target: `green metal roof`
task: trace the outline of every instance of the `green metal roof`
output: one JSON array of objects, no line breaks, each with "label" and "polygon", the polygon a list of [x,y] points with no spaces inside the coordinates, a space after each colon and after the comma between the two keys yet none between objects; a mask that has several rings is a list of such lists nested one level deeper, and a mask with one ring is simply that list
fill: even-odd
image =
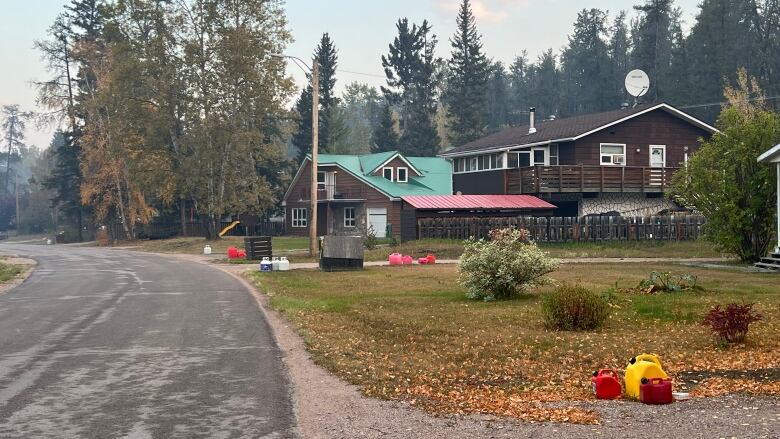
[{"label": "green metal roof", "polygon": [[[394,198],[413,195],[452,195],[452,169],[449,161],[436,157],[407,157],[396,151],[391,151],[361,156],[322,154],[318,156],[318,165],[337,165],[361,180]],[[410,174],[408,183],[392,182],[381,176],[370,175],[375,169],[392,158],[397,153],[423,175],[419,177]]]}]

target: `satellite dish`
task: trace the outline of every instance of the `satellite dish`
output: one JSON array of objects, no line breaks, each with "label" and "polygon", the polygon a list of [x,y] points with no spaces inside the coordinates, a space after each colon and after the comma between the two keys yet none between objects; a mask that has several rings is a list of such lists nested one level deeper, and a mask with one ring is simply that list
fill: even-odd
[{"label": "satellite dish", "polygon": [[642,97],[649,91],[650,85],[650,80],[648,75],[644,71],[636,69],[628,73],[625,80],[625,86],[628,93],[636,98]]}]

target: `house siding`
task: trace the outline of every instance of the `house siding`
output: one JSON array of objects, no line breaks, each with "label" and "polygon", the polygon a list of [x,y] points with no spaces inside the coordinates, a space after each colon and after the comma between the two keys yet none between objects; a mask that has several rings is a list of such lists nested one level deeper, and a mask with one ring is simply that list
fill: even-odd
[{"label": "house siding", "polygon": [[[363,219],[363,228],[365,228],[365,213],[367,208],[387,208],[387,221],[392,227],[393,236],[400,239],[400,201],[392,201],[389,197],[340,168],[332,166],[320,166],[320,170],[337,170],[335,192],[344,194],[347,199],[360,198],[363,202],[355,204],[342,201],[334,201],[330,203],[333,211],[331,221],[343,223],[343,209],[338,206],[361,206],[358,210],[358,217]],[[287,196],[285,210],[286,234],[294,236],[308,236],[309,232],[308,227],[302,228],[292,228],[292,209],[302,207],[308,209],[310,196],[311,168],[311,163],[307,162],[297,180]],[[321,201],[318,211],[318,235],[324,235],[327,230],[327,224],[322,218],[327,209],[325,209],[326,204]],[[348,231],[353,234],[354,229]]]},{"label": "house siding", "polygon": [[679,167],[684,161],[684,147],[688,146],[689,155],[698,150],[699,146],[698,138],[710,138],[710,133],[662,110],[656,110],[645,114],[597,132],[576,141],[573,148],[574,154],[574,161],[570,163],[568,155],[561,163],[566,164],[600,165],[600,143],[607,143],[626,144],[626,166],[646,167],[650,165],[649,149],[650,145],[666,145],[666,167]]}]

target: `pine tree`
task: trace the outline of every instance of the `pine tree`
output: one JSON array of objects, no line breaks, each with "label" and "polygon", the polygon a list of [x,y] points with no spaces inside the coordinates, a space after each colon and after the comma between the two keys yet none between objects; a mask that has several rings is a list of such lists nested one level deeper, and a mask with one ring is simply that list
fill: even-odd
[{"label": "pine tree", "polygon": [[382,90],[389,102],[400,105],[402,131],[399,141],[399,150],[408,155],[433,156],[438,152],[441,142],[435,123],[437,109],[435,81],[436,59],[434,53],[437,42],[436,37],[432,34],[430,25],[426,20],[419,26],[409,24],[408,19],[400,19],[397,24],[398,35],[389,47],[389,54],[382,57],[382,64],[386,74],[387,84]]},{"label": "pine tree", "polygon": [[608,49],[610,61],[610,86],[611,94],[618,103],[628,103],[629,96],[624,86],[624,80],[628,72],[632,70],[630,63],[630,41],[629,30],[626,21],[626,11],[621,11],[616,17],[610,29],[610,37]]},{"label": "pine tree", "polygon": [[[320,108],[319,121],[320,125],[319,142],[319,147],[321,151],[331,152],[330,142],[338,137],[345,129],[343,118],[334,121],[331,116],[335,114],[333,108],[339,105],[339,99],[335,96],[336,76],[336,71],[338,63],[338,57],[337,50],[331,38],[328,33],[324,33],[314,53],[314,58],[319,65],[320,103]],[[331,135],[331,130],[339,135]],[[311,115],[308,120],[311,121]]]},{"label": "pine tree", "polygon": [[312,91],[312,87],[309,85],[304,87],[295,105],[295,109],[297,113],[297,129],[292,138],[292,143],[297,149],[297,161],[300,165],[312,149],[312,106],[313,102]]},{"label": "pine tree", "polygon": [[510,124],[509,113],[509,83],[506,70],[504,66],[501,62],[494,62],[491,67],[489,80],[487,86],[486,112],[487,116],[487,128],[489,132],[495,132]]},{"label": "pine tree", "polygon": [[528,61],[527,51],[523,50],[519,56],[516,56],[510,67],[508,76],[510,91],[510,96],[508,101],[509,123],[514,125],[521,124],[523,117],[527,112],[529,107],[531,106],[530,97],[531,84],[529,82],[531,66]]},{"label": "pine tree", "polygon": [[451,40],[452,54],[448,64],[450,72],[446,100],[450,117],[449,131],[450,143],[454,146],[459,146],[483,136],[485,132],[486,124],[484,115],[487,87],[490,71],[490,65],[482,49],[481,37],[477,30],[470,0],[462,0],[459,13],[456,21],[457,31]]},{"label": "pine tree", "polygon": [[371,152],[373,153],[389,151],[394,151],[398,149],[398,135],[395,128],[395,122],[393,119],[393,113],[390,106],[387,102],[382,109],[379,125],[377,126],[372,135],[372,145]]},{"label": "pine tree", "polygon": [[559,114],[560,91],[561,87],[560,74],[556,57],[552,49],[547,49],[538,59],[537,63],[529,69],[529,79],[530,89],[529,98],[530,106],[536,107],[538,118],[545,118]]},{"label": "pine tree", "polygon": [[671,75],[670,70],[671,64],[672,38],[671,25],[673,12],[672,7],[673,0],[646,0],[644,5],[637,6],[633,8],[641,14],[633,24],[632,34],[633,42],[632,60],[635,67],[644,70],[650,77],[651,83],[650,90],[646,96],[645,100],[656,102],[671,97],[671,90],[667,89]]},{"label": "pine tree", "polygon": [[561,56],[561,69],[565,82],[564,87],[565,93],[562,97],[561,111],[564,116],[569,115],[601,111],[611,107],[617,107],[617,103],[611,102],[610,89],[611,68],[607,44],[604,40],[607,30],[606,20],[607,16],[605,12],[597,9],[584,10],[578,13],[573,33],[569,38],[569,44]]}]

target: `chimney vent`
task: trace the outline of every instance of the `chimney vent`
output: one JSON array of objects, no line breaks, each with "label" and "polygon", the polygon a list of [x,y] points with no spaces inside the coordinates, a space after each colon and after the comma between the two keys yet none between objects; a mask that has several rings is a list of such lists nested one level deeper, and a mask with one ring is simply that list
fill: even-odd
[{"label": "chimney vent", "polygon": [[529,134],[535,134],[537,131],[535,127],[535,117],[536,111],[535,107],[531,107],[529,110],[530,117]]}]

